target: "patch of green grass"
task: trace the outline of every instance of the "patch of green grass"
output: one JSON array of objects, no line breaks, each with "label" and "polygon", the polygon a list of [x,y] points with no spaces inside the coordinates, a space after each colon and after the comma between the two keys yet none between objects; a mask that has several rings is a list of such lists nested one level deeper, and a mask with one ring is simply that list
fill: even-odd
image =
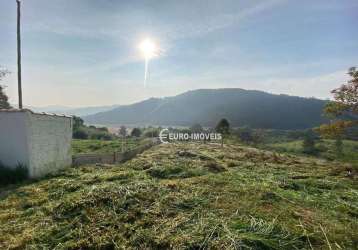
[{"label": "patch of green grass", "polygon": [[73,154],[88,153],[110,153],[118,151],[122,151],[122,147],[124,151],[130,150],[134,148],[140,144],[140,141],[136,139],[128,138],[127,139],[122,141],[122,139],[117,139],[109,141],[101,140],[90,140],[74,139],[72,142],[72,150]]},{"label": "patch of green grass", "polygon": [[68,169],[57,175],[35,182],[0,190],[0,248],[9,249],[164,249],[330,249],[354,249],[358,242],[358,187],[356,174],[347,175],[347,170],[341,163],[331,162],[316,158],[284,154],[235,145],[225,146],[214,144],[180,143],[155,146],[128,162],[115,166],[88,166]]},{"label": "patch of green grass", "polygon": [[[318,156],[331,160],[336,160],[353,163],[358,165],[358,141],[343,140],[343,147],[342,154],[338,155],[335,148],[335,140],[330,140],[324,139],[326,140],[321,140],[316,143],[316,147],[318,150]],[[302,140],[296,140],[294,141],[277,143],[265,145],[266,149],[276,150],[280,152],[284,152],[296,154],[303,155]]]},{"label": "patch of green grass", "polygon": [[188,178],[196,176],[204,175],[205,171],[203,169],[191,168],[192,167],[185,165],[181,165],[183,166],[163,166],[153,167],[151,168],[147,171],[149,175],[156,178],[167,179],[184,178]]}]

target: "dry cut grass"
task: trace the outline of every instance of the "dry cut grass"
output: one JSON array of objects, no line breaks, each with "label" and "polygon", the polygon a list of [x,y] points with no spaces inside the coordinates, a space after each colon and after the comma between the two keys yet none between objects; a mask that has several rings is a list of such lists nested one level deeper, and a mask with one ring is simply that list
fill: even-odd
[{"label": "dry cut grass", "polygon": [[117,166],[90,166],[69,169],[56,176],[33,182],[1,189],[0,200],[0,249],[86,249],[91,247],[97,249],[354,249],[358,244],[358,189],[356,173],[346,164],[328,162],[318,159],[281,154],[233,145],[222,148],[214,144],[183,143],[156,146],[128,162]]}]

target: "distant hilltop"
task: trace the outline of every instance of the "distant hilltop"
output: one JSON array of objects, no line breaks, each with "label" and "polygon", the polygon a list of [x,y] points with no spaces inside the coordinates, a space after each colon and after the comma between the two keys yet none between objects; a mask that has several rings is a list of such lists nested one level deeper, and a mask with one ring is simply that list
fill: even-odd
[{"label": "distant hilltop", "polygon": [[121,106],[94,114],[82,116],[86,123],[93,124],[118,125],[133,125],[188,126],[198,123],[204,126],[214,126],[222,118],[227,118],[230,122],[232,126],[249,126],[255,128],[280,129],[302,129],[311,128],[325,122],[325,118],[322,115],[322,111],[327,101],[313,98],[306,98],[293,96],[272,94],[260,91],[239,89],[240,88],[226,88],[224,89],[202,89],[190,91],[172,97],[158,98],[151,98],[134,104]]}]

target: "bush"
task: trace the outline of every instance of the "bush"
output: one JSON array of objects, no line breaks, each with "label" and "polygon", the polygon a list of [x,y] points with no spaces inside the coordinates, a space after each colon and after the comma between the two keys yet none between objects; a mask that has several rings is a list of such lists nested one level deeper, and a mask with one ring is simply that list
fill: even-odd
[{"label": "bush", "polygon": [[100,127],[98,128],[92,125],[87,126],[85,125],[83,120],[79,117],[74,116],[73,119],[73,138],[76,139],[89,139],[108,140],[112,140],[114,137],[114,135],[110,134],[108,128],[104,127]]},{"label": "bush", "polygon": [[141,131],[139,128],[134,128],[131,132],[131,136],[136,137],[140,137],[142,132]]},{"label": "bush", "polygon": [[145,130],[144,136],[150,138],[154,137],[158,137],[159,135],[159,131],[156,129],[151,129],[146,131]]},{"label": "bush", "polygon": [[84,122],[82,118],[75,116],[73,116],[73,131],[76,131],[84,126]]},{"label": "bush", "polygon": [[91,133],[90,138],[96,140],[111,140],[112,138],[113,137],[109,134],[105,132],[96,132],[98,131]]},{"label": "bush", "polygon": [[315,145],[316,145],[316,138],[311,134],[307,133],[304,138],[302,146],[303,148],[303,153],[308,154],[309,154],[313,155],[317,153],[317,149]]},{"label": "bush", "polygon": [[88,134],[85,130],[81,129],[76,129],[78,130],[73,131],[73,138],[76,139],[88,139]]},{"label": "bush", "polygon": [[26,167],[26,166],[19,164],[15,167],[17,168],[12,169],[6,166],[4,166],[1,162],[0,165],[0,186],[6,186],[6,185],[18,183],[25,180],[29,178],[28,170]]}]

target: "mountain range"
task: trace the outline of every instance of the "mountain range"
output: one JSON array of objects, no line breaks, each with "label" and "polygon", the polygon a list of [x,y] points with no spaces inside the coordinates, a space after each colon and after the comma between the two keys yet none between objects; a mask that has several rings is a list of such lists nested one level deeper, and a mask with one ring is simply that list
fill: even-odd
[{"label": "mountain range", "polygon": [[[119,105],[100,106],[84,107],[73,108],[73,107],[60,106],[52,105],[54,106],[38,107],[29,107],[31,106],[25,107],[32,110],[35,112],[39,112],[52,113],[70,115],[81,116],[85,116],[98,113],[98,112],[102,112],[114,109],[115,108],[119,107]],[[11,106],[15,107],[18,105],[13,105]]]},{"label": "mountain range", "polygon": [[225,89],[202,89],[190,91],[172,97],[158,98],[152,98],[136,103],[129,105],[124,105],[108,110],[94,114],[82,116],[85,122],[89,124],[118,125],[132,125],[141,126],[145,125],[170,126],[189,126],[198,123],[204,126],[215,126],[220,119],[225,118],[229,120],[231,126],[249,126],[253,128],[282,129],[304,129],[314,127],[326,121],[322,115],[322,111],[327,101],[311,98],[272,94],[260,91],[235,88],[229,88]]}]

